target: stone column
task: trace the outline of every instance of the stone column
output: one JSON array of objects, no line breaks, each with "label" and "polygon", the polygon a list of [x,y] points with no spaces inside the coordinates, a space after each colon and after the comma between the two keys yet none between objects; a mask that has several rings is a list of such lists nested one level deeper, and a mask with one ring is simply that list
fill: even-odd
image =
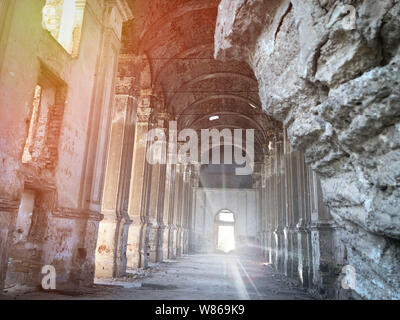
[{"label": "stone column", "polygon": [[125,78],[118,78],[117,89],[117,93],[114,99],[114,106],[111,129],[110,140],[105,178],[102,208],[104,219],[100,222],[96,253],[96,277],[105,278],[117,277],[125,274],[126,268],[126,251],[127,231],[131,222],[127,210],[132,161],[132,153],[134,142],[134,99],[130,92],[133,82],[133,78]]},{"label": "stone column", "polygon": [[193,253],[196,252],[196,242],[197,238],[196,233],[197,209],[196,211],[197,205],[197,191],[199,187],[200,175],[200,170],[201,166],[200,163],[194,163],[192,166],[191,198],[192,197],[191,203],[190,214],[191,220],[190,218],[189,239],[189,253]]},{"label": "stone column", "polygon": [[[159,238],[161,242],[160,247],[160,260],[168,259],[171,255],[171,241],[173,232],[172,228],[173,220],[174,190],[175,168],[175,164],[173,164],[171,160],[175,150],[175,146],[171,147],[170,144],[174,144],[174,141],[170,141],[168,146],[167,153],[167,163],[165,167],[165,187],[163,197],[163,206],[162,223],[160,223],[160,233]],[[170,134],[175,134],[175,132],[170,132]]]},{"label": "stone column", "polygon": [[[113,2],[105,2],[103,32],[100,52],[102,52],[97,62],[96,69],[95,94],[92,102],[89,126],[90,139],[88,139],[84,183],[81,198],[81,206],[95,212],[103,212],[104,220],[100,222],[98,228],[99,232],[95,253],[95,277],[109,278],[123,275],[126,270],[126,234],[130,221],[125,203],[129,189],[129,176],[126,171],[130,166],[130,147],[133,143],[132,127],[133,117],[133,98],[131,93],[134,79],[131,74],[124,77],[116,77],[118,64],[129,64],[133,61],[129,59],[119,59],[119,53],[121,45],[122,24],[133,17],[132,13],[125,1],[120,1],[121,6]],[[75,18],[82,21],[85,1],[77,3],[79,13]],[[79,41],[75,41],[75,46],[72,50],[74,56],[78,54]],[[81,32],[77,32],[79,38]]]},{"label": "stone column", "polygon": [[[309,241],[310,237],[309,226],[309,222],[310,208],[309,204],[310,198],[308,190],[308,174],[304,156],[302,152],[297,151],[292,153],[294,157],[295,164],[292,165],[296,167],[297,171],[296,179],[298,188],[297,189],[297,197],[298,201],[297,208],[293,215],[293,224],[301,227],[295,229],[297,234],[293,240],[296,247],[294,248],[298,254],[293,262],[294,268],[294,272],[298,271],[293,275],[307,285],[307,277],[309,276],[304,277],[306,273],[309,273],[310,258],[309,253]],[[300,271],[299,267],[300,263],[299,251],[303,260],[301,261],[302,269],[302,277],[300,277]],[[303,246],[303,249],[299,249]],[[299,239],[303,242],[302,244]]]},{"label": "stone column", "polygon": [[262,199],[261,219],[260,223],[261,227],[261,238],[262,242],[263,256],[266,260],[267,263],[269,263],[269,252],[268,229],[268,208],[269,204],[268,201],[268,184],[269,174],[268,170],[269,170],[268,162],[269,158],[268,148],[267,144],[264,149],[264,162],[262,180]]},{"label": "stone column", "polygon": [[159,232],[158,236],[159,246],[159,251],[157,261],[163,261],[168,258],[168,253],[170,225],[170,218],[169,220],[170,212],[170,208],[169,210],[171,197],[172,179],[171,164],[166,163],[165,168],[164,179],[165,185],[163,194],[161,195],[163,199],[162,202],[162,219],[159,223]]},{"label": "stone column", "polygon": [[[256,200],[255,206],[256,216],[257,222],[259,222],[261,208],[260,210],[261,204],[261,196],[260,198],[262,187],[262,178],[263,166],[264,166],[263,162],[257,162],[254,164],[253,177],[253,186],[252,184],[253,189],[257,190],[259,194],[255,196],[255,202]],[[260,231],[258,230],[260,225],[257,223],[257,237],[259,237]],[[250,243],[250,239],[247,239],[248,243],[248,245],[256,245],[256,243]],[[259,253],[262,254],[262,251]]]},{"label": "stone column", "polygon": [[283,149],[283,142],[278,139],[275,143],[275,162],[274,166],[275,184],[274,186],[275,190],[274,192],[275,196],[275,230],[274,230],[276,242],[277,256],[276,265],[277,269],[281,272],[285,272],[285,261],[284,230],[284,221],[283,212],[282,205],[283,207],[282,198],[282,188],[283,182],[281,169],[281,165]]},{"label": "stone column", "polygon": [[170,202],[170,215],[169,219],[170,223],[169,233],[168,242],[169,240],[168,248],[169,252],[168,253],[168,259],[175,259],[176,255],[176,238],[177,228],[176,224],[177,216],[177,209],[179,181],[179,169],[177,164],[173,164],[171,172],[172,172],[172,186]]},{"label": "stone column", "polygon": [[180,250],[179,245],[179,238],[181,229],[180,220],[181,207],[182,201],[181,194],[182,188],[183,168],[183,164],[176,164],[175,167],[176,168],[175,173],[174,197],[173,221],[172,230],[173,230],[172,247],[172,258],[176,258]]},{"label": "stone column", "polygon": [[147,255],[147,242],[148,236],[147,232],[148,217],[146,214],[146,208],[149,172],[149,166],[146,161],[147,143],[147,135],[149,128],[149,123],[152,110],[150,106],[153,99],[152,95],[143,92],[139,99],[139,106],[137,110],[136,121],[134,150],[133,153],[128,212],[132,223],[129,229],[127,249],[127,264],[129,268],[133,268],[146,267],[148,262]]},{"label": "stone column", "polygon": [[322,296],[334,297],[338,297],[340,287],[340,283],[336,282],[337,276],[341,271],[343,265],[344,255],[344,251],[343,246],[340,241],[340,231],[339,227],[331,217],[329,209],[323,204],[321,185],[319,179],[315,173],[310,171],[310,179],[312,179],[312,187],[311,194],[313,201],[313,210],[311,213],[311,223],[310,227],[311,231],[312,265],[312,286],[317,288]]},{"label": "stone column", "polygon": [[304,287],[311,287],[312,270],[311,266],[312,260],[311,246],[310,213],[310,209],[308,203],[312,202],[310,194],[304,193],[302,184],[306,184],[306,189],[312,189],[312,183],[309,182],[309,173],[306,169],[304,161],[304,157],[299,151],[291,151],[291,166],[295,168],[294,174],[292,184],[296,183],[295,196],[296,203],[293,212],[293,221],[296,223],[298,252],[297,267],[298,277]]},{"label": "stone column", "polygon": [[[111,122],[114,100],[115,88],[123,90],[122,94],[126,94],[132,87],[132,78],[128,76],[123,79],[119,78],[116,83],[116,78],[119,60],[119,53],[121,45],[122,27],[123,23],[128,20],[133,18],[132,13],[126,1],[105,1],[103,28],[103,33],[99,51],[100,53],[96,66],[96,71],[95,86],[93,90],[94,94],[91,106],[89,125],[89,132],[90,138],[87,143],[86,166],[84,178],[84,187],[82,191],[80,200],[82,207],[98,212],[101,211],[105,176],[107,161],[106,163],[108,148],[110,141]],[[86,3],[82,1],[78,3],[80,8],[78,11],[83,15],[83,8]],[[126,59],[119,64],[125,64],[132,63],[132,60]]]},{"label": "stone column", "polygon": [[265,226],[267,201],[266,203],[266,178],[267,180],[266,173],[266,162],[268,156],[266,152],[268,146],[264,146],[264,161],[262,165],[261,174],[260,198],[260,207],[258,220],[257,225],[258,223],[258,228],[257,232],[258,232],[259,245],[261,249],[263,258],[266,259],[267,255],[266,251],[266,239],[265,234],[266,230]]},{"label": "stone column", "polygon": [[297,252],[297,232],[296,225],[297,221],[294,216],[293,193],[293,175],[292,156],[293,154],[291,149],[290,144],[287,138],[286,129],[284,129],[284,150],[285,172],[285,192],[286,196],[285,203],[286,210],[285,214],[286,218],[285,235],[286,244],[287,250],[287,258],[288,258],[286,271],[287,275],[296,277],[297,273],[298,273],[297,268],[298,253]]},{"label": "stone column", "polygon": [[189,235],[191,215],[192,190],[192,166],[187,164],[187,168],[185,173],[184,182],[184,186],[185,202],[183,214],[183,237],[182,254],[189,254]]},{"label": "stone column", "polygon": [[[147,213],[149,220],[148,226],[149,240],[149,258],[150,262],[155,262],[160,261],[160,251],[162,240],[160,239],[163,220],[163,202],[161,200],[164,193],[165,183],[165,174],[166,146],[166,142],[158,148],[153,156],[155,163],[151,165],[151,177],[149,197],[149,203]],[[159,114],[157,117],[157,123],[155,127],[162,130],[166,134],[167,118],[167,114]]]},{"label": "stone column", "polygon": [[189,165],[183,164],[179,164],[180,169],[179,180],[179,186],[177,200],[177,220],[176,224],[177,228],[176,241],[176,256],[178,257],[182,255],[183,234],[184,232],[183,218],[185,207],[185,201],[186,203],[185,194],[185,187],[187,175],[186,174],[187,166]]},{"label": "stone column", "polygon": [[271,247],[272,257],[272,262],[276,269],[278,267],[279,251],[279,230],[278,228],[279,224],[278,220],[277,197],[278,190],[277,192],[277,159],[276,161],[277,153],[276,143],[274,140],[272,147],[271,163],[271,167],[270,188],[270,197],[271,195],[270,202],[271,206],[270,207],[271,225],[272,239]]},{"label": "stone column", "polygon": [[272,173],[273,171],[273,167],[272,154],[267,158],[266,169],[266,203],[267,201],[265,216],[266,214],[265,223],[265,227],[266,233],[265,235],[266,239],[267,257],[267,261],[272,264],[274,263],[275,253],[275,240],[273,231],[275,222],[274,221],[274,217],[273,213],[274,207],[273,198],[274,200],[273,193],[273,177]]},{"label": "stone column", "polygon": [[176,199],[175,192],[177,185],[177,174],[176,170],[177,170],[176,164],[172,164],[171,167],[171,187],[169,201],[169,215],[168,219],[169,223],[168,234],[168,258],[170,259],[174,259],[175,257],[175,240],[176,227],[175,222],[176,216],[175,211]]}]

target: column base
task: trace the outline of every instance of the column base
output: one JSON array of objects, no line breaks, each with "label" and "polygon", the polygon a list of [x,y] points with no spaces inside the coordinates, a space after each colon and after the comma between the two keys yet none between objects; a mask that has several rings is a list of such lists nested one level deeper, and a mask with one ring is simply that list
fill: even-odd
[{"label": "column base", "polygon": [[183,228],[182,233],[182,254],[184,255],[188,254],[188,230],[187,228]]},{"label": "column base", "polygon": [[126,254],[126,245],[129,227],[132,221],[125,221],[121,219],[104,217],[106,218],[99,223],[99,228],[97,244],[95,254],[95,278],[112,278],[122,276],[126,274],[126,267],[127,263]]},{"label": "column base", "polygon": [[171,259],[175,259],[176,257],[176,241],[177,229],[175,226],[171,226],[171,227],[169,230],[169,237],[168,242],[169,240],[168,253],[168,258]]},{"label": "column base", "polygon": [[341,250],[341,244],[337,234],[339,227],[332,221],[313,221],[310,228],[311,232],[310,241],[312,248],[312,268],[313,272],[312,277],[312,285],[317,288],[321,296],[324,296],[330,298],[338,296],[340,289],[340,285],[337,274],[340,274],[341,269],[344,258],[343,255],[343,250]]},{"label": "column base", "polygon": [[128,234],[127,255],[127,267],[132,269],[145,268],[148,266],[148,233],[149,229],[146,223],[140,222],[142,223],[136,224],[134,223],[130,226]]},{"label": "column base", "polygon": [[275,244],[275,254],[274,263],[277,270],[282,273],[285,273],[284,266],[284,262],[285,258],[284,254],[284,229],[280,227],[281,228],[277,228],[274,230]]},{"label": "column base", "polygon": [[169,226],[161,226],[159,230],[159,239],[160,243],[159,250],[159,257],[158,255],[159,262],[161,262],[167,259],[168,259],[169,245],[169,235],[170,229],[169,231]]},{"label": "column base", "polygon": [[155,224],[151,224],[153,225],[148,226],[148,254],[148,258],[149,262],[155,263],[158,262],[159,250],[159,231],[160,227]]},{"label": "column base", "polygon": [[300,281],[303,285],[303,287],[308,288],[312,288],[312,279],[313,277],[311,265],[312,261],[311,260],[311,233],[310,229],[304,226],[299,226],[298,224],[297,229],[298,253],[298,266],[297,268]]},{"label": "column base", "polygon": [[175,237],[176,235],[175,245],[176,243],[175,255],[176,257],[180,257],[182,254],[182,246],[181,248],[182,242],[182,228],[179,226],[178,225],[176,232]]}]

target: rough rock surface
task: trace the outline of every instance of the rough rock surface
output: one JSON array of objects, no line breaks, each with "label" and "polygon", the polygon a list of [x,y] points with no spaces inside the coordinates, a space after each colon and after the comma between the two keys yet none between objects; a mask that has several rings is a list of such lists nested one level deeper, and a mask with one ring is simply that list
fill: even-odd
[{"label": "rough rock surface", "polygon": [[[285,124],[292,146],[305,151],[307,161],[320,176],[326,204],[330,207],[332,216],[343,227],[342,240],[347,250],[347,263],[356,269],[357,285],[354,293],[363,298],[400,299],[400,57],[400,3],[396,0],[360,0],[348,1],[314,0],[305,2],[300,0],[284,1],[233,1],[223,0],[220,5],[215,40],[215,57],[222,60],[231,59],[247,61],[253,69],[259,83],[261,100],[265,111]],[[257,36],[246,38],[249,33]]]}]

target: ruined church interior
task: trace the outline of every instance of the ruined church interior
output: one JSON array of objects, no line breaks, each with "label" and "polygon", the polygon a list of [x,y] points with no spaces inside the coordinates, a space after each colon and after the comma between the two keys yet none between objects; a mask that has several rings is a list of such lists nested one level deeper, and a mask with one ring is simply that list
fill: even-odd
[{"label": "ruined church interior", "polygon": [[[18,299],[185,300],[400,300],[400,1],[391,0],[0,0],[0,300]],[[149,132],[157,133],[152,142]]]}]

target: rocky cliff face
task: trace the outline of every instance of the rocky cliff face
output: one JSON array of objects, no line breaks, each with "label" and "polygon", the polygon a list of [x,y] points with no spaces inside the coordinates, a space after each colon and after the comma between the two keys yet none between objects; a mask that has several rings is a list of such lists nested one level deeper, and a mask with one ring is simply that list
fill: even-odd
[{"label": "rocky cliff face", "polygon": [[215,38],[215,57],[224,60],[234,59],[247,61],[253,69],[259,83],[260,98],[267,113],[285,124],[292,146],[305,152],[307,161],[320,176],[326,204],[330,207],[332,216],[343,228],[342,240],[347,248],[347,263],[355,268],[357,283],[355,293],[364,298],[379,298],[400,299],[400,57],[400,2],[396,0],[356,0],[352,1],[316,0],[303,1],[223,0],[220,5]]}]

